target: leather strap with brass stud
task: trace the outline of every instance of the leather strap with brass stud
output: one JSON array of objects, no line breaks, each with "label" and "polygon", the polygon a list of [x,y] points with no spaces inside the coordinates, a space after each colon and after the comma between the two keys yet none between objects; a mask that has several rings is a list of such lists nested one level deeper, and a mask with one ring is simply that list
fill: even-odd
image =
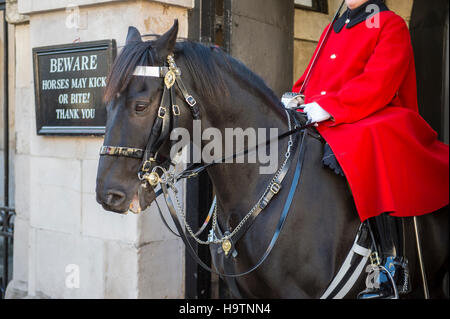
[{"label": "leather strap with brass stud", "polygon": [[151,173],[144,175],[144,177],[149,183],[152,187],[156,187],[160,181],[161,180],[159,174],[155,172],[151,172]]}]

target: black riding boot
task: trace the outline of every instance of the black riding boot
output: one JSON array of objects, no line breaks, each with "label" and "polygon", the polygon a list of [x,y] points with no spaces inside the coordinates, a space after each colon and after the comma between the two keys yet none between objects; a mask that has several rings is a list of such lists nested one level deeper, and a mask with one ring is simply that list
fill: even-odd
[{"label": "black riding boot", "polygon": [[399,294],[405,294],[410,292],[410,284],[409,277],[408,262],[404,255],[403,225],[400,219],[390,216],[386,214],[371,218],[367,221],[374,238],[376,250],[380,256],[372,259],[373,268],[370,272],[366,280],[367,289],[363,291],[358,295],[358,299],[392,299],[398,297]]}]

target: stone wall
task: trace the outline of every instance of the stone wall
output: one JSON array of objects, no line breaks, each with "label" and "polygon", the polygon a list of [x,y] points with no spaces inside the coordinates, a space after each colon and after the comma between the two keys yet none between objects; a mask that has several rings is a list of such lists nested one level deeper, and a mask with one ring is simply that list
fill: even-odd
[{"label": "stone wall", "polygon": [[[123,46],[128,26],[133,25],[144,34],[165,32],[177,17],[180,23],[180,37],[187,37],[187,11],[193,4],[191,0],[145,1],[127,1],[83,0],[77,1],[81,24],[76,28],[68,28],[66,22],[70,10],[66,11],[66,6],[73,1],[42,1],[18,0],[18,13],[29,16],[29,22],[15,25],[16,54],[15,106],[15,124],[16,146],[15,155],[16,179],[16,211],[13,280],[8,288],[8,297],[96,298],[184,298],[184,245],[166,230],[153,206],[141,215],[120,215],[104,211],[95,199],[95,179],[102,137],[52,137],[36,135],[32,48],[50,45],[108,39],[116,39],[119,50]],[[79,288],[74,288],[70,280],[79,273]]]},{"label": "stone wall", "polygon": [[274,0],[247,0],[243,1],[233,1],[231,6],[232,16],[232,29],[231,54],[240,60],[248,67],[259,75],[265,80],[269,87],[273,89],[276,94],[281,97],[283,93],[289,90],[292,81],[293,55],[293,12],[294,6],[293,2]]},{"label": "stone wall", "polygon": [[[340,0],[328,0],[328,13],[326,14],[300,9],[295,9],[294,34],[294,82],[301,76],[308,65],[316,47],[321,34],[325,28],[331,21],[340,5],[342,1]],[[413,0],[386,0],[387,6],[393,11],[405,19],[405,21],[409,24],[413,4]]]}]

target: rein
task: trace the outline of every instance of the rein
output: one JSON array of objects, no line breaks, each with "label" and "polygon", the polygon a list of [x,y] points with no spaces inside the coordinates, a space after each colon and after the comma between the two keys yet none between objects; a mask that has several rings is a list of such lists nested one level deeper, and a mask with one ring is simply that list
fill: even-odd
[{"label": "rein", "polygon": [[[300,179],[306,147],[304,142],[308,127],[313,127],[315,123],[300,124],[294,114],[294,128],[291,127],[290,111],[286,110],[290,130],[281,134],[274,139],[279,140],[289,137],[289,142],[284,161],[256,204],[245,216],[233,232],[222,233],[218,226],[217,219],[217,204],[215,200],[205,221],[200,230],[194,233],[188,224],[180,204],[176,196],[177,190],[174,184],[181,179],[194,177],[209,167],[246,154],[253,149],[258,148],[273,141],[269,140],[252,148],[247,148],[241,153],[226,157],[208,164],[201,165],[193,164],[176,176],[170,173],[160,165],[157,158],[159,149],[167,139],[170,133],[177,125],[177,118],[180,114],[180,109],[176,102],[175,83],[177,85],[190,109],[193,119],[200,119],[200,112],[196,101],[187,91],[181,79],[181,72],[174,62],[173,54],[167,57],[168,66],[138,66],[134,72],[134,76],[143,76],[164,78],[164,89],[159,108],[145,149],[116,146],[102,146],[100,150],[100,156],[117,156],[133,158],[143,160],[138,175],[145,189],[148,183],[154,190],[156,195],[163,194],[169,211],[177,230],[178,234],[169,227],[162,214],[158,204],[157,208],[164,223],[174,235],[181,237],[189,253],[199,265],[208,271],[224,277],[238,277],[248,274],[258,268],[267,258],[274,246],[283,227],[291,206],[294,194]],[[256,218],[268,205],[275,195],[279,193],[282,187],[282,183],[292,165],[292,154],[291,149],[294,143],[291,136],[301,132],[302,136],[298,136],[298,144],[299,154],[292,184],[275,232],[265,252],[261,258],[252,268],[245,272],[237,274],[221,273],[207,266],[199,257],[190,243],[177,215],[177,206],[184,219],[186,229],[191,237],[201,244],[210,245],[219,245],[217,251],[218,255],[223,252],[228,261],[230,256],[237,257],[235,243],[241,238],[251,226]],[[207,241],[201,241],[197,236],[204,230],[211,219],[213,215],[213,226],[210,231]],[[168,187],[174,191],[177,205],[174,204],[169,194]],[[155,189],[160,185],[160,190]]]},{"label": "rein", "polygon": [[266,146],[275,140],[279,140],[278,141],[291,136],[297,133],[299,133],[307,129],[315,126],[315,123],[308,123],[303,125],[296,124],[294,128],[288,131],[283,133],[272,139],[268,139],[264,142],[250,148],[246,148],[245,150],[240,153],[235,153],[227,157],[223,156],[222,158],[206,164],[201,165],[197,164],[192,164],[177,176],[177,180],[185,178],[189,178],[198,176],[203,171],[211,166],[224,163],[229,160],[233,160],[239,157],[247,155],[251,151],[256,150],[260,147]]},{"label": "rein", "polygon": [[[255,265],[248,270],[244,272],[236,274],[229,274],[220,272],[206,265],[199,257],[189,241],[178,218],[175,206],[169,195],[166,183],[161,183],[161,188],[165,198],[170,214],[179,234],[192,258],[203,268],[208,271],[223,277],[230,277],[234,278],[246,275],[254,271],[266,260],[273,248],[282,230],[291,207],[292,201],[299,182],[302,170],[304,157],[305,157],[306,146],[304,142],[306,134],[304,131],[302,136],[299,140],[299,145],[300,153],[298,158],[293,180],[282,212],[275,231],[269,245],[263,255]],[[226,239],[219,248],[224,252],[226,257],[232,255],[226,252],[234,249],[234,245],[230,239]],[[253,217],[253,221],[264,207],[262,207]],[[212,228],[212,239],[215,235],[214,228]],[[278,191],[272,195],[272,196],[278,193]],[[238,255],[235,253],[234,257]]]}]

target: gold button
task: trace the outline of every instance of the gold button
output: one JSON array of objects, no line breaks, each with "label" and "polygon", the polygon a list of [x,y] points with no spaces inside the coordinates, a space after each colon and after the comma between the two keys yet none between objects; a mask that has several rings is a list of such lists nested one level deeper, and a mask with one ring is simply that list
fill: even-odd
[{"label": "gold button", "polygon": [[345,22],[347,25],[350,21],[350,19],[347,19]]},{"label": "gold button", "polygon": [[326,91],[322,91],[321,94],[322,95],[326,95],[328,93]]},{"label": "gold button", "polygon": [[337,58],[336,54],[332,54],[334,55],[331,55],[331,59],[336,59]]}]

